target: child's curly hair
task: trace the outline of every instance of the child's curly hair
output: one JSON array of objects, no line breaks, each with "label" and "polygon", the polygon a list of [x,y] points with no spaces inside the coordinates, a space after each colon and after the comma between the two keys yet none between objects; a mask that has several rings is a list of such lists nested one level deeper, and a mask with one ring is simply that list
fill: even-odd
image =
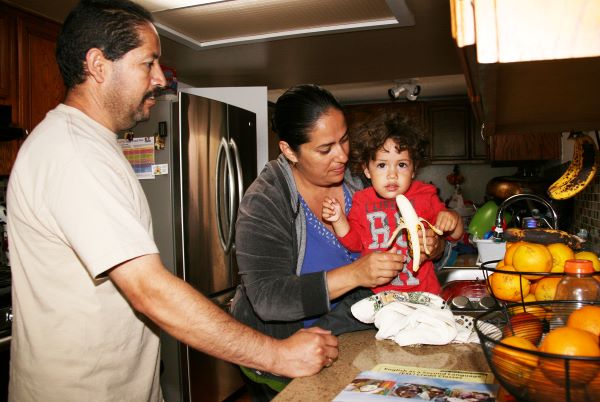
[{"label": "child's curly hair", "polygon": [[358,127],[350,133],[350,167],[353,173],[362,173],[365,167],[370,161],[375,159],[377,151],[381,149],[387,140],[391,139],[395,142],[398,153],[407,149],[416,169],[420,164],[426,160],[426,153],[429,142],[421,131],[410,124],[407,119],[395,114],[393,115],[384,115],[376,118]]}]

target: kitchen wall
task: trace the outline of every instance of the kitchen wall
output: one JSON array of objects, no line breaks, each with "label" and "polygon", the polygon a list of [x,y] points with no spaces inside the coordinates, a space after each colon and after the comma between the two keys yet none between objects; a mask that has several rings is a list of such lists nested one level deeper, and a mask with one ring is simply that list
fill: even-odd
[{"label": "kitchen wall", "polygon": [[[492,167],[488,164],[459,164],[459,170],[465,179],[461,187],[463,199],[472,201],[478,206],[484,202],[485,190],[487,182],[492,178],[498,176],[510,176],[517,172],[517,167]],[[419,169],[416,179],[426,182],[431,182],[439,188],[440,192],[440,197],[443,201],[447,199],[454,193],[454,187],[445,178],[452,172],[454,165],[434,165],[424,166]]]},{"label": "kitchen wall", "polygon": [[592,182],[583,191],[575,197],[574,208],[574,217],[571,232],[576,233],[581,228],[588,230],[588,241],[587,246],[590,250],[600,254],[600,178],[597,174]]}]

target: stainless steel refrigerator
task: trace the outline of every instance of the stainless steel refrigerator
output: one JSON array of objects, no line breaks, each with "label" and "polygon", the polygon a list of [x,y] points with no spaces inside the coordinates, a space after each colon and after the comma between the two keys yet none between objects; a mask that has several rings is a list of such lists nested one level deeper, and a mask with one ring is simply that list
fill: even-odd
[{"label": "stainless steel refrigerator", "polygon": [[[155,151],[155,165],[167,164],[167,173],[148,180],[141,180],[152,213],[154,234],[163,262],[169,269],[226,310],[239,282],[238,270],[235,261],[234,227],[238,205],[244,191],[256,176],[256,117],[254,113],[222,102],[187,93],[180,93],[178,102],[159,100],[152,110],[150,120],[139,124],[133,128],[136,138],[158,134],[164,141],[164,149]],[[163,333],[161,354],[163,367],[161,380],[165,401],[221,401],[243,386],[243,381],[236,366],[192,349]]]}]

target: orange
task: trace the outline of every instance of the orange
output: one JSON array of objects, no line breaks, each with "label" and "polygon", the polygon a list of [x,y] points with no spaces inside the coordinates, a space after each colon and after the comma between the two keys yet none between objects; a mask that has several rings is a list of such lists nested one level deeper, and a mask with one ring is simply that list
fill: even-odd
[{"label": "orange", "polygon": [[[501,377],[511,385],[516,387],[520,387],[526,384],[530,375],[532,370],[536,368],[538,364],[538,356],[529,352],[538,350],[536,346],[530,341],[520,336],[509,336],[501,340],[500,343],[493,348],[491,360],[493,365],[497,370]],[[511,349],[501,345],[510,345],[518,348],[521,350]]]},{"label": "orange", "polygon": [[514,253],[518,247],[520,245],[526,243],[522,241],[517,241],[519,242],[509,243],[506,244],[506,248],[505,255],[503,260],[505,265],[512,265],[513,263],[513,257]]},{"label": "orange", "polygon": [[568,318],[567,323],[567,327],[576,328],[588,331],[598,338],[600,335],[600,306],[587,305],[572,312]]},{"label": "orange", "polygon": [[563,243],[554,243],[546,246],[552,256],[552,265],[551,272],[564,272],[564,264],[566,260],[575,258],[575,254],[572,249]]},{"label": "orange", "polygon": [[[523,272],[549,272],[552,268],[552,256],[546,245],[524,242],[518,245],[513,255],[512,264],[516,271]],[[539,279],[540,275],[529,275],[525,278],[532,279]]]},{"label": "orange", "polygon": [[588,397],[596,394],[579,387],[572,386],[567,389],[564,385],[558,385],[549,380],[540,367],[537,367],[530,375],[527,384],[527,396],[529,401],[558,402],[563,402],[568,400],[567,397],[568,394],[572,402],[588,401],[594,400]]},{"label": "orange", "polygon": [[[514,274],[508,273],[495,272],[488,277],[489,285],[494,297],[507,301],[520,301],[530,293],[530,281],[516,273]],[[515,271],[514,267],[508,265],[504,265],[501,270],[506,271]]]},{"label": "orange", "polygon": [[554,300],[556,291],[558,284],[562,278],[560,277],[545,277],[540,280],[537,283],[534,294],[537,301],[550,301]]},{"label": "orange", "polygon": [[574,259],[579,259],[588,260],[592,261],[594,268],[595,271],[600,271],[600,260],[596,254],[590,251],[583,251],[575,253]]},{"label": "orange", "polygon": [[[542,352],[560,355],[581,357],[585,356],[590,357],[600,357],[600,347],[598,343],[598,338],[587,331],[575,328],[567,327],[560,327],[552,330],[547,334],[541,343],[539,349]],[[569,363],[569,378],[572,385],[582,385],[594,379],[600,369],[599,359],[591,360],[581,360],[571,359]],[[544,373],[549,379],[558,384],[564,384],[566,379],[566,359],[563,356],[545,357],[540,358],[540,365]]]},{"label": "orange", "polygon": [[503,335],[508,337],[514,335],[519,336],[528,340],[536,346],[542,337],[544,327],[543,322],[534,315],[526,312],[521,312],[510,316],[510,317],[506,325],[503,329]]},{"label": "orange", "polygon": [[[547,317],[548,313],[544,308],[538,305],[531,306],[529,305],[522,305],[520,303],[509,307],[508,310],[511,314],[515,315],[519,313],[526,312],[532,314],[538,318],[538,319],[543,320]],[[536,301],[534,296],[530,292],[530,294],[526,296],[523,300],[523,302],[528,303]]]}]

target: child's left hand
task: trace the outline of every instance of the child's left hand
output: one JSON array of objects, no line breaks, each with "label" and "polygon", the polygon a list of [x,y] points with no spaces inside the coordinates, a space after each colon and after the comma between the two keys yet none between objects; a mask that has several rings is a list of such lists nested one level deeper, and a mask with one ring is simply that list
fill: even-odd
[{"label": "child's left hand", "polygon": [[459,215],[454,211],[449,211],[440,211],[436,219],[435,226],[439,229],[444,232],[452,232],[456,227],[459,221]]}]

